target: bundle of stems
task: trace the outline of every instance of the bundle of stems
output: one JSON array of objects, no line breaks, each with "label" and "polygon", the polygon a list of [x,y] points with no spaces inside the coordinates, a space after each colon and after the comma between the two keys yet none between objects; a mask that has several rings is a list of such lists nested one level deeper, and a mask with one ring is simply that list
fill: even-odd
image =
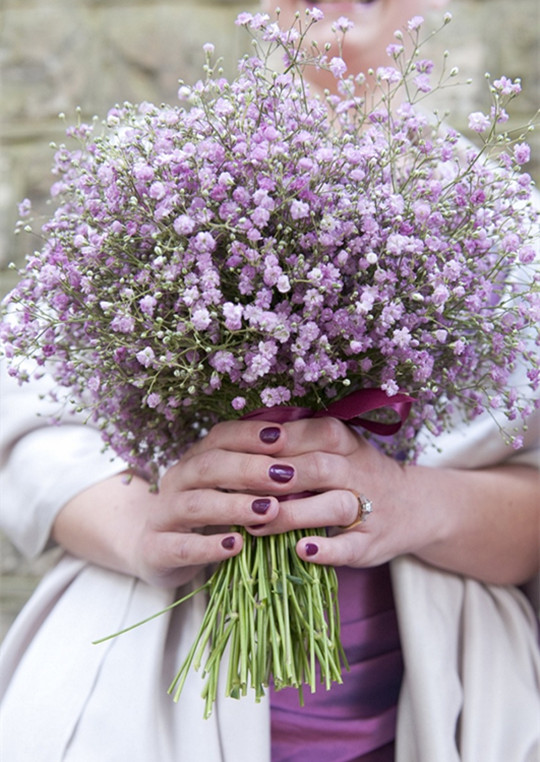
[{"label": "bundle of stems", "polygon": [[202,677],[206,678],[202,692],[205,701],[204,718],[210,717],[217,694],[220,665],[228,650],[228,665],[225,694],[237,698],[246,695],[249,689],[255,690],[255,700],[260,701],[272,679],[275,690],[292,686],[298,689],[300,704],[303,704],[303,686],[307,685],[312,693],[320,683],[328,690],[333,682],[342,683],[342,668],[349,668],[340,639],[340,622],[337,592],[337,576],[334,568],[304,563],[296,554],[296,544],[302,535],[300,531],[254,538],[239,526],[244,542],[242,553],[220,564],[206,584],[209,599],[198,635],[169,689],[169,693],[178,701],[190,669],[199,670],[203,662]]}]

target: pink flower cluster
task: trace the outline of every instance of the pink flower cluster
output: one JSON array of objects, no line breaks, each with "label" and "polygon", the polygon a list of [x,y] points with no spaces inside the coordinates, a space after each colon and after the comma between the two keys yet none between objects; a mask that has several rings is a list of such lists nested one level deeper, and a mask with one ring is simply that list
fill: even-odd
[{"label": "pink flower cluster", "polygon": [[[340,79],[342,95],[328,104],[309,95],[300,62],[284,73],[270,75],[262,55],[243,59],[234,81],[212,76],[179,92],[184,105],[125,104],[110,111],[100,135],[92,124],[70,129],[79,146],[58,149],[54,170],[59,177],[52,190],[58,209],[42,228],[43,248],[28,258],[26,269],[10,300],[19,306],[1,330],[13,373],[25,380],[18,359],[29,355],[52,372],[64,392],[92,411],[107,443],[137,468],[170,463],[214,421],[263,406],[297,404],[319,407],[360,387],[381,387],[390,396],[402,389],[417,399],[410,421],[387,446],[393,452],[413,452],[416,433],[426,424],[436,435],[447,427],[456,403],[470,419],[496,400],[511,420],[530,411],[530,404],[507,384],[516,362],[528,363],[530,388],[539,386],[538,359],[522,338],[537,323],[540,307],[532,241],[536,223],[529,176],[519,171],[528,151],[522,142],[487,162],[488,139],[481,150],[466,145],[456,133],[421,114],[406,93],[425,94],[433,66],[418,56],[418,43],[412,58],[406,60],[402,46],[391,46],[393,65],[375,77],[386,100],[368,110],[354,82],[334,58],[328,65]],[[282,31],[264,16],[243,14],[240,22],[286,53],[288,61],[301,61],[301,35]],[[498,105],[516,90],[505,81],[492,91]],[[484,130],[498,118],[473,115],[471,123]],[[388,108],[389,91],[396,104]]]}]

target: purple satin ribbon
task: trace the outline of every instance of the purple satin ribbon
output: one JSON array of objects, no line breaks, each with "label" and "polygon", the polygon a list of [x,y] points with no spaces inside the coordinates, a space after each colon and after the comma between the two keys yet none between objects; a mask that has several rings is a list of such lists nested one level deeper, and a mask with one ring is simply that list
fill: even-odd
[{"label": "purple satin ribbon", "polygon": [[[309,418],[334,417],[350,425],[361,427],[373,433],[384,436],[390,436],[398,432],[408,416],[415,399],[403,393],[399,393],[389,397],[383,390],[376,388],[368,388],[355,391],[338,401],[329,403],[325,408],[315,411],[307,407],[293,406],[278,406],[257,409],[242,417],[247,420],[258,420],[281,423]],[[398,417],[397,421],[390,423],[376,421],[363,417],[367,413],[382,409],[392,410]]]}]

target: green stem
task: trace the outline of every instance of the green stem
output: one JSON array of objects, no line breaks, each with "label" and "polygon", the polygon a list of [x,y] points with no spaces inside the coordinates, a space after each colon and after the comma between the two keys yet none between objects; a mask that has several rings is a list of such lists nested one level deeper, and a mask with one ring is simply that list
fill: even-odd
[{"label": "green stem", "polygon": [[287,576],[287,572],[289,567],[288,560],[287,543],[288,535],[278,535],[278,542],[281,577],[281,595],[283,608],[282,615],[283,642],[285,658],[285,673],[294,685],[297,682],[292,655],[292,649],[291,636],[289,624],[290,620],[289,611],[289,589],[290,583]]}]

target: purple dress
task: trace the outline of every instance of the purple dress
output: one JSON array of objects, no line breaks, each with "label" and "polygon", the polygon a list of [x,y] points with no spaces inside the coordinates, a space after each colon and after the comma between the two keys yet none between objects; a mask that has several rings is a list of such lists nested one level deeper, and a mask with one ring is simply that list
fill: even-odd
[{"label": "purple dress", "polygon": [[296,689],[289,688],[271,692],[272,762],[393,762],[397,703],[403,671],[401,649],[388,564],[370,569],[355,569],[344,567],[338,569],[339,597],[342,627],[341,635],[351,670],[343,674],[343,684],[335,684],[328,693],[322,686],[313,694],[306,690],[304,694],[304,706],[300,708]]}]

